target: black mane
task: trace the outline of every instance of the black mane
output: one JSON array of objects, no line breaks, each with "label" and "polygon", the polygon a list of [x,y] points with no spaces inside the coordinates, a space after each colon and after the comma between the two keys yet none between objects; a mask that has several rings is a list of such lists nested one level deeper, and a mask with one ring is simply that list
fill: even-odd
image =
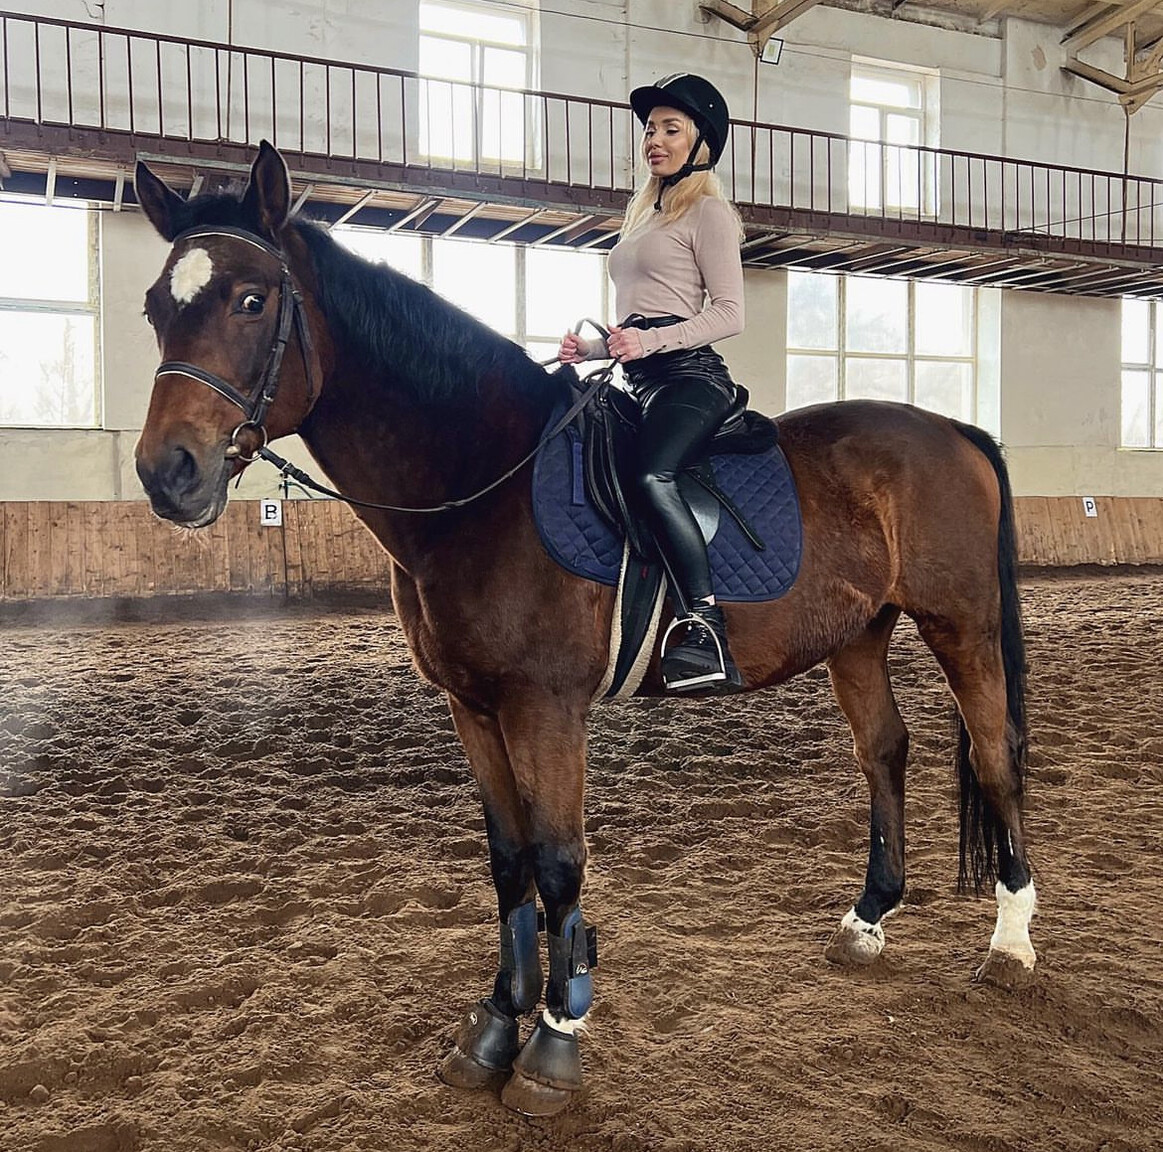
[{"label": "black mane", "polygon": [[477,395],[483,379],[502,377],[520,395],[543,400],[559,391],[542,368],[531,361],[523,349],[423,285],[384,264],[372,263],[344,249],[318,224],[296,221],[292,226],[307,245],[317,273],[319,303],[336,336],[366,364],[371,378],[409,388],[421,402],[436,405],[454,404]]}]

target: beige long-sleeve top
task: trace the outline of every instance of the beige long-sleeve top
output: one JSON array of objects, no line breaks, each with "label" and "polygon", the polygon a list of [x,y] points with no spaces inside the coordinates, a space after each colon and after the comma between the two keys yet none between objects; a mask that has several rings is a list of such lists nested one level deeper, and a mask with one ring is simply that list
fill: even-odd
[{"label": "beige long-sleeve top", "polygon": [[670,315],[683,317],[683,323],[641,331],[644,354],[700,347],[741,332],[744,325],[743,277],[736,218],[730,207],[716,196],[704,196],[675,221],[652,220],[616,244],[609,256],[608,269],[616,289],[616,314],[621,320],[635,312],[647,317]]}]

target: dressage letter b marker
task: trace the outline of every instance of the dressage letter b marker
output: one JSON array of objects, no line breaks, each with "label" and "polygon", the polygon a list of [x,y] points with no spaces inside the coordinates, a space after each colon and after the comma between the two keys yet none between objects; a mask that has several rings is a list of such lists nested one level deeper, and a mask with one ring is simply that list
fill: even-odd
[{"label": "dressage letter b marker", "polygon": [[260,525],[268,527],[282,526],[283,522],[282,507],[282,501],[275,499],[260,500]]}]

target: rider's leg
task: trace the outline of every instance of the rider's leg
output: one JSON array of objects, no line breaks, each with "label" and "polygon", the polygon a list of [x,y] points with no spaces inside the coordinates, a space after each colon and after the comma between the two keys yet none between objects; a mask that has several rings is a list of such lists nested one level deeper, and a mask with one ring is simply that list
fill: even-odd
[{"label": "rider's leg", "polygon": [[668,571],[694,621],[683,640],[668,653],[663,670],[668,686],[682,691],[721,684],[738,685],[741,680],[727,649],[724,617],[714,598],[705,543],[697,523],[676,483],[676,475],[685,467],[699,460],[734,401],[728,388],[708,379],[681,377],[646,391],[640,432],[637,486]]}]

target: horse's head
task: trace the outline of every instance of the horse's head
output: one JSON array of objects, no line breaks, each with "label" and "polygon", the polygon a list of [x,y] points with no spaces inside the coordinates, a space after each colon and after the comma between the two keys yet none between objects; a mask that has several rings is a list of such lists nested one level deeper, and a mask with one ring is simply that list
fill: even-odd
[{"label": "horse's head", "polygon": [[226,504],[228,481],[241,472],[267,440],[293,432],[307,415],[317,391],[321,371],[309,337],[306,313],[289,266],[287,245],[296,239],[287,222],[290,211],[290,182],[285,164],[275,148],[263,142],[242,197],[222,195],[184,201],[142,163],[137,164],[135,185],[138,202],[160,235],[174,245],[160,276],[146,294],[145,312],[156,334],[163,362],[157,372],[146,421],[136,449],[136,469],[157,515],[195,528],[214,522]]}]

